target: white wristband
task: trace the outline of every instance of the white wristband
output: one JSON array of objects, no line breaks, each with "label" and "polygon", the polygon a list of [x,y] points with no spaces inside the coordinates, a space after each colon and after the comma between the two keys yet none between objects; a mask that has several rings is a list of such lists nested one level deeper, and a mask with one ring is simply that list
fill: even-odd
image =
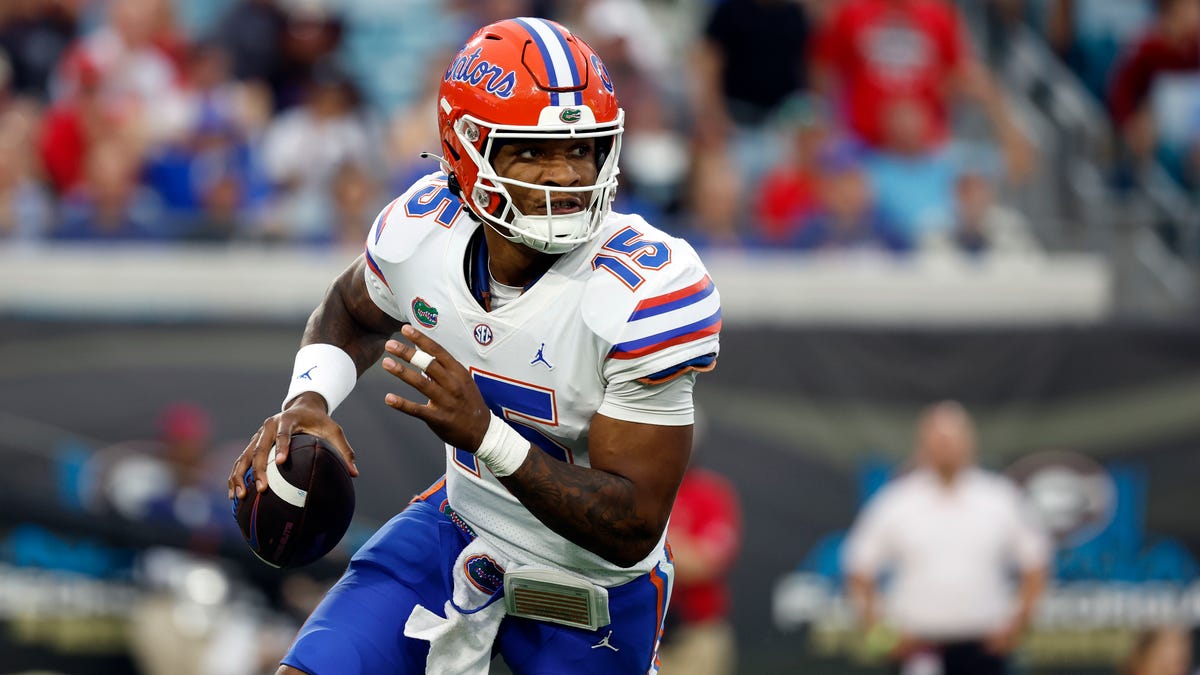
[{"label": "white wristband", "polygon": [[523,437],[505,421],[493,414],[488,428],[478,448],[474,453],[476,458],[487,466],[496,477],[503,477],[511,475],[519,469],[530,452],[531,443]]},{"label": "white wristband", "polygon": [[314,392],[319,394],[325,399],[330,416],[351,391],[357,382],[357,369],[352,358],[340,348],[329,344],[310,344],[302,347],[297,353],[290,386],[282,405],[285,405],[297,396],[306,392]]}]

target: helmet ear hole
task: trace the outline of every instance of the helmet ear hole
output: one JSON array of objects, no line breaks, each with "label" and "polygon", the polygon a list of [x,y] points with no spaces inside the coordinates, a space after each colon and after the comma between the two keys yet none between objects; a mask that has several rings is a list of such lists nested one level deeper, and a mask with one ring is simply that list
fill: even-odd
[{"label": "helmet ear hole", "polygon": [[443,137],[442,143],[448,155],[452,157],[455,162],[460,162],[462,158],[460,153],[456,150],[455,144],[451,142],[447,139]]}]

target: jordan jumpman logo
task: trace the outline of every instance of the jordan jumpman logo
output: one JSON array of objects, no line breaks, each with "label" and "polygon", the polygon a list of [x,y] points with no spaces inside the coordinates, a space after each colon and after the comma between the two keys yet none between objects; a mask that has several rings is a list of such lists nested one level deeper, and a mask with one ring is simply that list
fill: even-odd
[{"label": "jordan jumpman logo", "polygon": [[610,641],[613,633],[611,629],[606,636],[602,640],[596,644],[591,646],[592,649],[603,647],[606,647],[616,652],[620,649],[612,645]]},{"label": "jordan jumpman logo", "polygon": [[544,356],[545,343],[543,342],[537,351],[536,355],[530,363],[531,366],[540,363],[544,364],[548,369],[552,370],[554,366],[548,362]]}]

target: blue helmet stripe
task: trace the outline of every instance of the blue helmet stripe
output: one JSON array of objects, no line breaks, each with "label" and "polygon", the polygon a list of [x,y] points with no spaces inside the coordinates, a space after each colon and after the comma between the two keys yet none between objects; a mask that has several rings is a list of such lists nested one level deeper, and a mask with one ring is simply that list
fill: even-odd
[{"label": "blue helmet stripe", "polygon": [[[569,67],[571,87],[581,85],[581,81],[575,61],[572,57],[570,48],[562,32],[547,24],[556,38],[566,58],[567,63]],[[577,91],[565,94],[573,99],[565,104],[569,105],[582,105],[581,93]]]},{"label": "blue helmet stripe", "polygon": [[[544,20],[533,18],[517,18],[516,20],[528,33],[537,46],[545,64],[550,79],[549,86],[554,88],[579,86],[579,73],[565,38],[562,33]],[[551,92],[551,105],[581,105],[583,99],[578,92]]]},{"label": "blue helmet stripe", "polygon": [[534,28],[530,21],[535,21],[535,19],[518,18],[514,19],[525,28],[537,46],[541,54],[550,78],[550,86],[554,87],[558,87],[558,76],[548,49],[548,45],[542,38],[538,31]]}]

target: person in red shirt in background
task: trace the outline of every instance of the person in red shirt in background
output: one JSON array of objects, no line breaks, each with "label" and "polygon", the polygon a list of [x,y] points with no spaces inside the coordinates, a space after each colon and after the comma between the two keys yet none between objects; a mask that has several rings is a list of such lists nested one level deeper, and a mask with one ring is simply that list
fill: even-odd
[{"label": "person in red shirt in background", "polygon": [[775,245],[784,244],[795,237],[805,222],[821,206],[818,197],[820,177],[818,162],[821,151],[830,141],[829,126],[823,102],[813,95],[801,95],[793,97],[782,105],[779,114],[779,121],[791,131],[791,144],[782,161],[775,164],[766,172],[755,196],[757,221],[763,243]]},{"label": "person in red shirt in background", "polygon": [[1140,162],[1151,158],[1157,148],[1158,132],[1151,105],[1151,96],[1156,79],[1167,73],[1195,73],[1200,71],[1200,0],[1157,0],[1157,18],[1150,28],[1119,60],[1115,68],[1108,100],[1111,115],[1129,150]]},{"label": "person in red shirt in background", "polygon": [[179,49],[182,39],[171,26],[171,6],[163,0],[114,0],[104,5],[104,21],[93,30],[78,38],[64,53],[53,76],[52,102],[39,135],[39,154],[53,190],[61,197],[86,183],[88,157],[100,141],[117,142],[125,146],[124,152],[137,158],[139,173],[142,155],[154,147],[178,138],[186,129],[186,108],[182,106],[179,72],[164,48]]},{"label": "person in red shirt in background", "polygon": [[1033,170],[1033,148],[1015,124],[1001,91],[985,66],[974,57],[962,18],[954,6],[944,0],[846,0],[834,9],[817,37],[815,50],[816,86],[841,106],[850,132],[871,148],[886,149],[886,122],[898,105],[920,105],[929,121],[924,142],[930,154],[941,148],[950,136],[951,105],[955,97],[962,94],[980,104],[1007,156],[1010,177],[1018,180]]},{"label": "person in red shirt in background", "polygon": [[685,474],[677,494],[668,528],[668,541],[674,556],[675,580],[660,657],[662,675],[720,675],[734,672],[736,663],[736,642],[733,627],[729,620],[730,599],[728,575],[740,548],[742,527],[740,504],[734,487],[726,478],[714,472],[693,466]]},{"label": "person in red shirt in background", "polygon": [[116,115],[104,101],[101,93],[102,77],[98,68],[87,59],[77,59],[65,65],[75,73],[75,89],[48,109],[41,126],[37,143],[40,160],[45,170],[47,180],[55,192],[63,195],[83,182],[85,159],[94,140],[118,126]]}]

